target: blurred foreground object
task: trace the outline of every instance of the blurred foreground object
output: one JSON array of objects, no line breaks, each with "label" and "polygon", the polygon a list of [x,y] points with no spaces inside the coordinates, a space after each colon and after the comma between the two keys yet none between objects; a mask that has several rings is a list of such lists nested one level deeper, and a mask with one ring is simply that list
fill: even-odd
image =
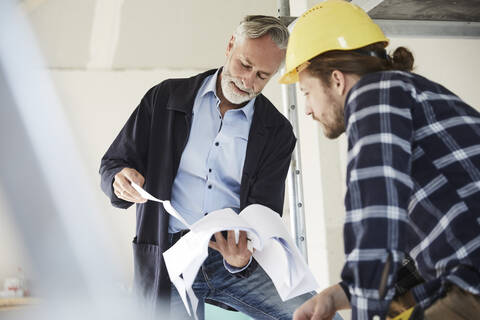
[{"label": "blurred foreground object", "polygon": [[0,186],[15,224],[20,232],[35,273],[31,276],[41,303],[6,315],[1,319],[100,319],[113,318],[117,319],[146,318],[134,305],[132,299],[118,288],[119,272],[115,266],[120,264],[111,254],[113,246],[110,233],[94,202],[94,195],[88,187],[86,172],[62,108],[58,100],[27,22],[18,7],[18,1],[4,0],[0,2],[0,146],[2,153],[0,164]]}]

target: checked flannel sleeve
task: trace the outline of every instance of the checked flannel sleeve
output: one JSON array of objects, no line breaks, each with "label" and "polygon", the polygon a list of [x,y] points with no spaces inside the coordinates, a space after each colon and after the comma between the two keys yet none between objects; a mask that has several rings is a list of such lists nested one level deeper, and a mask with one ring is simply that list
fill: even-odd
[{"label": "checked flannel sleeve", "polygon": [[345,118],[347,123],[348,151],[346,209],[346,219],[344,227],[344,241],[347,261],[342,272],[342,279],[347,284],[351,295],[352,319],[385,319],[389,303],[394,298],[396,275],[405,256],[408,225],[407,208],[413,185],[410,177],[413,131],[411,109],[413,102],[409,93],[410,87],[402,80],[393,80],[390,73],[376,73],[362,78],[350,92],[345,107]]}]

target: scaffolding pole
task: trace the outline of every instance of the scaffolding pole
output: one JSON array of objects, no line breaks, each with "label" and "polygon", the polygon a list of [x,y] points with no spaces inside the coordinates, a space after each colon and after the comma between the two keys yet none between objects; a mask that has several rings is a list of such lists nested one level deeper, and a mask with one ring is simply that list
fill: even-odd
[{"label": "scaffolding pole", "polygon": [[[289,200],[291,231],[297,246],[305,259],[308,263],[308,258],[306,234],[305,217],[303,199],[303,187],[301,163],[300,145],[298,141],[293,153],[287,178]],[[299,138],[296,87],[295,83],[288,85],[281,85],[284,110],[284,114],[288,119],[292,125],[295,136]],[[278,15],[280,20],[286,25],[290,24],[293,20],[290,14],[289,0],[278,0]]]}]

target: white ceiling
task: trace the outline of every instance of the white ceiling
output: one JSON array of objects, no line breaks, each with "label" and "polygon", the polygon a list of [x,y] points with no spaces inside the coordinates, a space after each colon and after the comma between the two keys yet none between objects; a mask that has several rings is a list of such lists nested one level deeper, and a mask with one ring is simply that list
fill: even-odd
[{"label": "white ceiling", "polygon": [[174,69],[197,68],[203,69],[217,66],[223,64],[226,46],[232,32],[246,14],[256,14],[277,15],[277,0],[96,0],[25,0],[20,2],[27,13],[45,56],[49,67],[64,69],[102,68],[109,69],[139,69],[162,68]]}]

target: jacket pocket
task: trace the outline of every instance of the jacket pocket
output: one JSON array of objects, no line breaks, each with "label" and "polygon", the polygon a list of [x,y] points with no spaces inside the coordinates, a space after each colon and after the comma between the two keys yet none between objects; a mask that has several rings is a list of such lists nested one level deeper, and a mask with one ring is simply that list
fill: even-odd
[{"label": "jacket pocket", "polygon": [[153,308],[158,301],[159,289],[160,272],[161,254],[159,246],[154,244],[147,244],[137,243],[137,238],[135,237],[132,244],[133,245],[134,265],[134,291],[143,299],[145,303],[150,304]]}]

